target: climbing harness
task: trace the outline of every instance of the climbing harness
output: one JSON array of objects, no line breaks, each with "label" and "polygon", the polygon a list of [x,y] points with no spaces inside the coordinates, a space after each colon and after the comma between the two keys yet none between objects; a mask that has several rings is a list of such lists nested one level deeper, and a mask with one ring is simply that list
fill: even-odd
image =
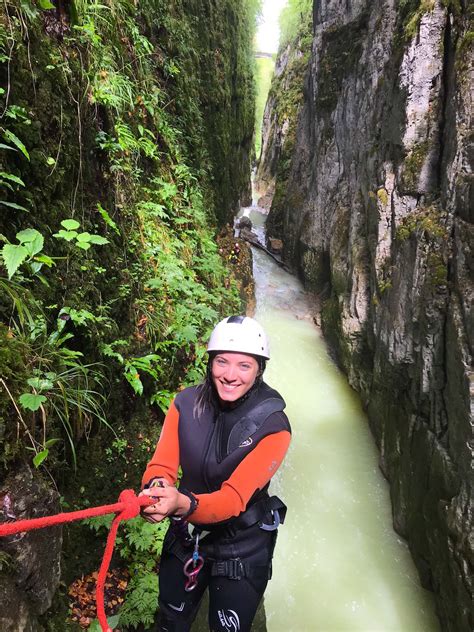
[{"label": "climbing harness", "polygon": [[187,578],[185,585],[185,592],[191,592],[197,585],[197,577],[204,564],[204,559],[199,553],[199,533],[196,532],[194,549],[192,556],[185,564],[183,570],[184,574]]},{"label": "climbing harness", "polygon": [[139,515],[142,508],[154,504],[156,499],[145,496],[137,497],[133,490],[128,489],[121,492],[118,503],[96,507],[33,519],[26,519],[0,524],[0,537],[7,536],[42,528],[112,513],[117,514],[114,518],[108,535],[105,549],[97,580],[96,593],[97,615],[102,632],[113,632],[108,624],[104,604],[104,590],[107,573],[110,565],[118,527],[121,521],[133,518]]}]

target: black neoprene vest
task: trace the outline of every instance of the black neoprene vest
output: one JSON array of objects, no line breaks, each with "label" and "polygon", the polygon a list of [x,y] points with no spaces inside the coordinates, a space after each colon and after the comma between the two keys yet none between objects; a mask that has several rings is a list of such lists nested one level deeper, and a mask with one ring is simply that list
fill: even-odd
[{"label": "black neoprene vest", "polygon": [[175,405],[179,413],[179,429],[180,463],[183,473],[180,486],[196,494],[217,491],[239,464],[265,436],[284,430],[291,431],[287,417],[283,411],[285,404],[279,393],[262,382],[236,409],[215,411],[211,408],[206,409],[199,419],[194,418],[193,409],[198,387],[187,388],[176,396]]}]

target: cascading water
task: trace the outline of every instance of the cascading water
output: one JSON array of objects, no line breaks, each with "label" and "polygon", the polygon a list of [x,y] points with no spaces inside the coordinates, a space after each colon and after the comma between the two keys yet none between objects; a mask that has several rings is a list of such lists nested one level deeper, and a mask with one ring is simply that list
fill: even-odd
[{"label": "cascading water", "polygon": [[[293,439],[288,456],[271,487],[288,505],[287,520],[279,532],[274,562],[274,574],[264,595],[267,632],[336,632],[396,632],[434,632],[440,630],[431,594],[422,588],[406,544],[393,530],[388,486],[377,465],[377,452],[357,396],[330,359],[319,331],[312,321],[308,299],[298,280],[278,267],[265,253],[253,248],[257,307],[255,316],[267,330],[271,343],[271,357],[266,374],[266,381],[281,392],[287,402],[287,412],[293,427]],[[242,211],[256,224],[263,225],[265,216],[254,207]],[[255,629],[265,630],[263,622],[256,621]]]}]

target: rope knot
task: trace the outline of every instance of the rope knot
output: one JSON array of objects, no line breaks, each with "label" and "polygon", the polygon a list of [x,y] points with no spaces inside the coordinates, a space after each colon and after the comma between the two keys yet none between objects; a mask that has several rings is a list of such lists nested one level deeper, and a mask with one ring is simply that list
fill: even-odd
[{"label": "rope knot", "polygon": [[119,515],[121,520],[131,519],[138,516],[140,514],[141,504],[140,499],[136,496],[134,491],[130,489],[126,489],[121,492],[119,498],[119,502],[125,503],[125,507],[121,510]]}]

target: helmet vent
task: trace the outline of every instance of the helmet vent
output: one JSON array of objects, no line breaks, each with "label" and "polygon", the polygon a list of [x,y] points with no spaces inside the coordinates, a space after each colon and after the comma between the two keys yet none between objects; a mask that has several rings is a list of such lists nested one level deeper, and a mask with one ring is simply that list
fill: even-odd
[{"label": "helmet vent", "polygon": [[227,319],[227,323],[231,323],[242,324],[245,318],[244,316],[237,315],[233,315],[235,316],[232,316]]}]

